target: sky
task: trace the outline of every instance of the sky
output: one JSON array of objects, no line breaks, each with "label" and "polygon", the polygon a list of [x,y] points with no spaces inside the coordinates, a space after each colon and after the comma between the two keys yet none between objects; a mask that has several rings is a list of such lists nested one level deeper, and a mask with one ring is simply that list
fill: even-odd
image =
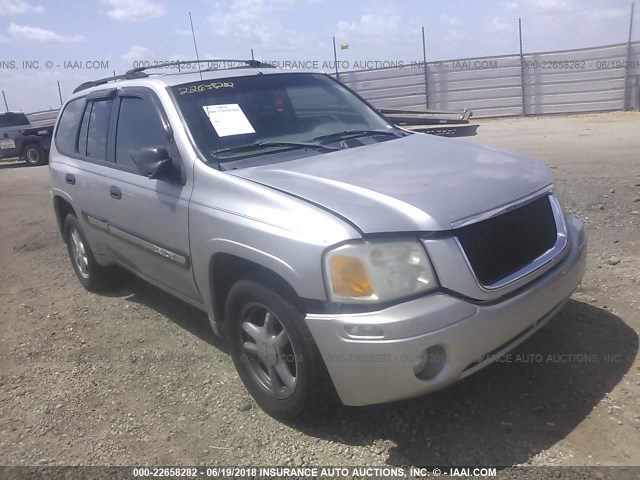
[{"label": "sky", "polygon": [[[552,51],[627,42],[631,2],[625,0],[313,0],[0,0],[0,87],[5,93],[10,110],[27,112],[59,107],[58,80],[63,100],[82,82],[121,73],[139,64],[195,58],[188,11],[192,16],[200,58],[250,58],[252,48],[256,59],[279,62],[292,61],[317,62],[318,67],[333,66],[333,46],[332,37],[336,37],[338,59],[346,71],[358,63],[422,61],[421,27],[425,28],[428,61],[518,53],[518,17],[523,21],[523,46],[525,52]],[[639,6],[637,4],[633,40],[640,40]],[[4,111],[4,102],[0,97],[0,111]]]}]

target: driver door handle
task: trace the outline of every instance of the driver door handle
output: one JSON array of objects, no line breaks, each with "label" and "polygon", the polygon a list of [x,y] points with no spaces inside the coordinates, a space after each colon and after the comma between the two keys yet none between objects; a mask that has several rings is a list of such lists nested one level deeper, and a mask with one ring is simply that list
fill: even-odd
[{"label": "driver door handle", "polygon": [[110,196],[115,199],[121,199],[122,195],[121,189],[115,186],[111,186],[110,189]]}]

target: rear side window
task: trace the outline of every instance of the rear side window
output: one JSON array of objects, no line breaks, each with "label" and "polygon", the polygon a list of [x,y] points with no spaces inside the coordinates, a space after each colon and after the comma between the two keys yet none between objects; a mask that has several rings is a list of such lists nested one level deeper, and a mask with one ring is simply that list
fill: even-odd
[{"label": "rear side window", "polygon": [[87,105],[81,127],[78,145],[78,151],[80,155],[93,159],[105,161],[107,157],[107,139],[109,122],[113,100],[92,101]]},{"label": "rear side window", "polygon": [[162,122],[152,103],[147,98],[123,97],[121,101],[116,134],[116,163],[138,169],[133,158],[142,148],[149,147],[163,146],[169,149],[170,145],[166,137]]},{"label": "rear side window", "polygon": [[84,109],[85,103],[84,98],[69,101],[62,114],[57,127],[55,141],[57,149],[63,154],[68,155],[76,155],[76,140],[81,117]]},{"label": "rear side window", "polygon": [[25,114],[19,113],[8,112],[0,115],[0,128],[31,125]]}]

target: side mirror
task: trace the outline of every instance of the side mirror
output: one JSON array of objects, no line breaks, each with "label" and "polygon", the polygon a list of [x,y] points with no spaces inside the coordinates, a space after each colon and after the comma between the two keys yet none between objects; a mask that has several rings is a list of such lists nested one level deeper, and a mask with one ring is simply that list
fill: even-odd
[{"label": "side mirror", "polygon": [[166,178],[170,176],[173,166],[168,150],[165,147],[158,146],[154,147],[147,147],[140,150],[134,157],[134,161],[141,173],[151,179]]}]

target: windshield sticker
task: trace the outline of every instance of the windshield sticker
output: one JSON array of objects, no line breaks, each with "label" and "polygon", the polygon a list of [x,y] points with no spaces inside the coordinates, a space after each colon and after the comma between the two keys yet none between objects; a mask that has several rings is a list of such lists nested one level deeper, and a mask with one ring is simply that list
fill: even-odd
[{"label": "windshield sticker", "polygon": [[233,82],[212,82],[208,84],[195,85],[180,87],[178,87],[180,95],[190,94],[195,93],[199,93],[211,90],[215,90],[223,88],[233,88],[234,86]]},{"label": "windshield sticker", "polygon": [[221,137],[244,134],[255,133],[255,131],[248,119],[238,104],[224,104],[220,105],[205,105],[203,108],[216,132],[220,138]]}]

